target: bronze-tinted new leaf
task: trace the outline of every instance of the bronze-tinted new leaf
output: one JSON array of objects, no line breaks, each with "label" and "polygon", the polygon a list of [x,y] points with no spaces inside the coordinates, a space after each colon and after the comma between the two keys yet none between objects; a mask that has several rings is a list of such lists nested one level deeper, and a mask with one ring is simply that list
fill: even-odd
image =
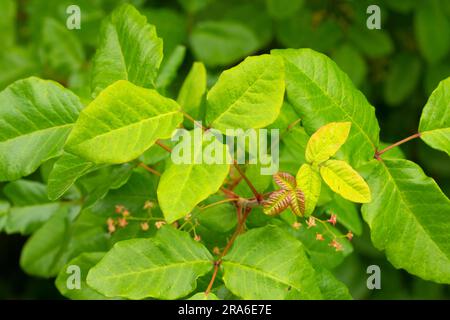
[{"label": "bronze-tinted new leaf", "polygon": [[268,200],[264,203],[264,213],[268,215],[275,215],[280,213],[286,209],[290,204],[290,195],[289,191],[282,189],[281,189],[271,193]]}]

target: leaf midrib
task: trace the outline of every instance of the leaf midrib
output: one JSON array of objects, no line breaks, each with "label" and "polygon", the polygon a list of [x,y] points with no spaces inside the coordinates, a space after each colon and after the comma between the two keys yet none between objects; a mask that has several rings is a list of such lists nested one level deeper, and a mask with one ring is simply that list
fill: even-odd
[{"label": "leaf midrib", "polygon": [[[304,72],[295,64],[290,61],[287,61],[296,68],[300,73],[304,75],[307,80],[317,88],[318,88],[323,95],[324,96],[331,102],[341,110],[352,123],[353,124],[355,124],[358,129],[365,137],[373,148],[375,151],[376,147],[375,145],[372,141],[368,135],[362,128],[347,111],[330,96],[318,85],[317,85],[315,81]],[[373,107],[369,103],[367,104],[373,108]]]},{"label": "leaf midrib", "polygon": [[165,270],[173,268],[180,268],[185,265],[210,264],[212,265],[211,261],[207,260],[198,260],[194,261],[185,261],[172,263],[168,265],[158,266],[139,271],[131,271],[123,273],[108,276],[102,277],[97,277],[97,279],[113,279],[130,276],[138,274],[139,275]]},{"label": "leaf midrib", "polygon": [[229,264],[233,265],[237,267],[241,267],[243,269],[248,269],[255,273],[260,274],[264,277],[269,278],[277,282],[292,288],[296,289],[297,291],[301,291],[301,288],[299,288],[295,285],[292,283],[286,282],[285,280],[281,279],[270,273],[266,272],[263,270],[256,268],[252,266],[237,262],[235,262],[228,260],[223,261],[223,265]]},{"label": "leaf midrib", "polygon": [[6,143],[35,134],[53,130],[60,129],[67,127],[70,127],[74,125],[74,123],[71,123],[67,124],[61,125],[45,128],[41,129],[30,132],[23,134],[4,140],[0,141],[0,145],[4,143]]}]

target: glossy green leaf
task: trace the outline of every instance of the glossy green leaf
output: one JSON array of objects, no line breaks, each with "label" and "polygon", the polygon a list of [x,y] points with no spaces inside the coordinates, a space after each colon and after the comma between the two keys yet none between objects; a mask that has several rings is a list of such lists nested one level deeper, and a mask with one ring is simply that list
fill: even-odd
[{"label": "glossy green leaf", "polygon": [[275,121],[279,114],[283,101],[285,87],[284,82],[283,62],[280,58],[268,55],[260,55],[262,56],[249,57],[237,66],[223,72],[218,81],[208,93],[207,97],[208,105],[206,115],[206,121],[210,126],[223,132],[228,128],[240,128],[244,129],[265,127]]},{"label": "glossy green leaf", "polygon": [[[55,284],[61,294],[66,297],[75,300],[104,300],[109,298],[102,295],[87,285],[86,278],[89,270],[99,262],[104,256],[106,252],[93,252],[89,253],[84,253],[69,261],[60,271],[55,281]],[[75,278],[79,276],[79,279]],[[79,284],[79,287],[75,286]]]},{"label": "glossy green leaf", "polygon": [[335,121],[350,121],[353,125],[346,143],[341,149],[343,153],[352,165],[357,165],[373,158],[374,153],[379,141],[379,128],[374,109],[367,101],[363,94],[355,88],[348,77],[326,56],[308,49],[288,49],[284,50],[272,50],[273,54],[281,56],[285,59],[287,97],[294,107],[301,118],[307,133],[311,134],[327,123]]},{"label": "glossy green leaf", "polygon": [[56,276],[67,261],[69,253],[66,246],[68,239],[68,232],[72,218],[71,210],[67,207],[61,209],[55,214],[39,229],[29,238],[22,250],[20,260],[20,266],[28,274],[41,277],[48,278]]},{"label": "glossy green leaf", "polygon": [[352,299],[348,289],[341,281],[337,280],[331,272],[324,268],[319,268],[315,267],[317,273],[316,277],[319,285],[319,287],[324,299],[329,300],[348,300]]},{"label": "glossy green leaf", "polygon": [[93,163],[85,160],[75,155],[66,152],[56,161],[49,176],[48,183],[48,196],[50,200],[55,200],[61,197],[75,182],[78,178],[99,167]]},{"label": "glossy green leaf", "polygon": [[186,47],[180,45],[176,47],[170,56],[168,56],[167,60],[163,60],[160,72],[156,80],[156,87],[159,91],[164,92],[172,83],[176,77],[178,71],[182,64],[185,57],[186,51]]},{"label": "glossy green leaf", "polygon": [[321,181],[319,173],[315,168],[308,164],[303,164],[298,171],[296,176],[297,186],[301,189],[304,194],[305,202],[305,210],[304,215],[308,216],[312,214],[316,206],[318,199],[320,195],[321,185]]},{"label": "glossy green leaf", "polygon": [[319,299],[323,298],[316,279],[317,274],[311,265],[300,242],[279,227],[271,226],[253,229],[238,237],[229,253],[224,258],[223,262],[224,274],[223,279],[227,288],[237,295],[244,299]]},{"label": "glossy green leaf", "polygon": [[210,292],[207,297],[204,292],[199,292],[201,293],[198,293],[189,298],[188,300],[220,300],[216,295]]},{"label": "glossy green leaf", "polygon": [[14,83],[0,93],[0,181],[14,180],[32,173],[45,161],[59,155],[66,138],[82,107],[80,101],[73,93],[54,82],[31,77]]},{"label": "glossy green leaf", "polygon": [[213,266],[211,255],[204,246],[194,241],[188,233],[176,230],[169,226],[160,229],[155,238],[145,239],[133,239],[117,243],[95,267],[91,269],[87,277],[88,285],[108,297],[116,296],[134,299],[141,299],[150,297],[162,299],[174,299],[184,297],[195,289],[197,278],[211,270]]},{"label": "glossy green leaf", "polygon": [[373,160],[365,170],[374,198],[370,204],[364,204],[362,210],[364,219],[370,225],[372,242],[379,250],[385,250],[389,261],[397,268],[401,268],[424,279],[442,283],[450,284],[450,221],[447,216],[450,211],[450,201],[442,192],[433,179],[427,177],[419,166],[409,160],[385,160],[381,162]]},{"label": "glossy green leaf", "polygon": [[147,23],[146,17],[142,15],[132,6],[128,4],[124,4],[116,9],[107,20],[103,23],[100,38],[100,43],[93,61],[92,84],[92,92],[96,96],[104,89],[118,80],[127,80],[139,86],[149,88],[153,87],[163,56],[163,46],[162,39],[158,38],[156,32],[155,27]]},{"label": "glossy green leaf", "polygon": [[38,182],[26,180],[17,180],[6,185],[3,192],[13,205],[6,216],[5,229],[6,233],[20,233],[24,235],[28,235],[35,231],[40,227],[53,215],[61,209],[61,204],[49,201],[47,197],[47,189],[45,185]]},{"label": "glossy green leaf", "polygon": [[[186,139],[190,139],[193,143],[189,143],[188,148],[191,153],[190,158],[183,162],[179,163],[171,162],[162,175],[158,187],[158,200],[167,222],[171,223],[189,214],[195,206],[210,195],[219,190],[229,171],[229,164],[226,163],[228,153],[228,149],[217,140],[214,136],[206,134],[204,140],[199,142],[195,140],[194,131],[184,137],[182,142]],[[208,149],[217,150],[222,153],[220,163],[207,164],[202,160],[203,153]],[[196,147],[195,143],[202,143],[202,148]],[[172,157],[178,152],[176,148],[172,152]],[[173,187],[176,183],[176,188]]]},{"label": "glossy green leaf", "polygon": [[434,92],[433,92],[423,110],[419,126],[420,138],[433,148],[446,152],[450,156],[450,78],[442,81]]},{"label": "glossy green leaf", "polygon": [[[203,102],[207,87],[207,74],[205,66],[200,62],[195,62],[192,66],[190,71],[183,83],[178,95],[177,101],[184,111],[188,114],[195,119],[202,119],[202,111],[201,107]],[[190,127],[194,127],[192,123],[190,123]]]},{"label": "glossy green leaf", "polygon": [[164,97],[154,90],[139,87],[121,79],[106,89],[82,111],[67,141],[65,149],[69,152],[95,163],[121,163],[130,161],[136,158],[146,150],[158,139],[169,138],[174,130],[182,120],[182,116],[179,112],[179,106],[175,101]]},{"label": "glossy green leaf", "polygon": [[347,140],[351,127],[351,122],[332,122],[320,128],[313,134],[309,140],[306,148],[305,157],[308,162],[317,164],[327,160],[336,153]]},{"label": "glossy green leaf", "polygon": [[361,176],[349,165],[345,162],[340,160],[329,160],[324,162],[320,168],[320,174],[329,187],[335,192],[339,194],[344,198],[357,203],[366,203],[371,201],[371,193],[367,184]]},{"label": "glossy green leaf", "polygon": [[193,52],[197,60],[204,62],[209,67],[225,66],[230,65],[255,52],[259,46],[259,42],[253,31],[243,24],[235,21],[205,21],[197,24],[191,33],[190,42]]}]

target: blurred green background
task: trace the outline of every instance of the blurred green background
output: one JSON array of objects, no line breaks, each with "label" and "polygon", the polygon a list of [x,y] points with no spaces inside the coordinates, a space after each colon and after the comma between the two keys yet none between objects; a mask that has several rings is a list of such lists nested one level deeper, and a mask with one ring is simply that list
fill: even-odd
[{"label": "blurred green background", "polygon": [[[182,50],[180,46],[186,46],[186,56],[181,65],[179,75],[167,89],[166,95],[175,96],[193,61],[203,61],[208,68],[209,84],[214,83],[221,71],[234,65],[249,55],[268,52],[273,48],[293,48],[308,47],[327,54],[344,70],[375,106],[381,129],[381,139],[386,142],[395,142],[416,132],[421,111],[428,97],[440,80],[450,76],[450,1],[446,0],[353,0],[130,0],[0,0],[0,91],[15,80],[33,75],[57,81],[73,90],[87,103],[90,99],[89,72],[91,59],[97,44],[101,20],[118,5],[124,2],[132,3],[156,26],[158,34],[164,41],[164,64]],[[369,233],[367,229],[364,237],[355,239],[355,251],[337,270],[337,275],[348,285],[354,299],[450,299],[450,287],[424,281],[393,268],[382,254],[370,244]],[[26,239],[20,236],[0,233],[0,298],[61,298],[52,281],[27,277],[19,268],[20,251]],[[450,192],[450,161],[444,153],[433,150],[420,141],[413,141],[401,147],[407,157],[420,165],[429,176],[433,177],[448,196]],[[366,287],[366,267],[372,264],[380,265],[382,273],[382,289],[370,291]],[[81,10],[81,30],[66,29],[67,6],[77,4]],[[381,30],[369,30],[365,24],[369,16],[366,12],[368,6],[376,4],[381,8]]]}]

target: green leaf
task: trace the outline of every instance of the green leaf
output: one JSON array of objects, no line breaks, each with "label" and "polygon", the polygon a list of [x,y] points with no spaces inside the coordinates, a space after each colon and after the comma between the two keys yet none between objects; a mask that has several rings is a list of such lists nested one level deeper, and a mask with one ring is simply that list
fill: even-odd
[{"label": "green leaf", "polygon": [[275,121],[279,114],[283,101],[285,87],[284,82],[283,62],[280,58],[268,55],[260,55],[262,56],[249,57],[237,66],[223,72],[217,82],[207,95],[208,105],[206,116],[206,121],[210,126],[223,132],[228,128],[240,128],[244,129],[265,127]]},{"label": "green leaf", "polygon": [[182,120],[182,116],[179,112],[179,105],[174,101],[162,96],[155,90],[142,88],[126,81],[120,80],[110,86],[100,93],[81,113],[67,141],[65,149],[69,152],[95,163],[122,163],[130,161],[138,157],[158,139],[169,138],[174,130]]},{"label": "green leaf", "polygon": [[433,148],[446,152],[450,156],[450,82],[450,78],[442,81],[434,92],[433,92],[423,110],[419,126],[420,138]]},{"label": "green leaf", "polygon": [[368,182],[374,195],[373,202],[362,206],[363,217],[370,227],[372,242],[379,250],[385,250],[389,261],[397,268],[401,268],[426,280],[449,284],[450,280],[450,221],[447,217],[450,210],[450,201],[442,192],[434,180],[426,176],[420,167],[411,161],[403,160],[385,160],[381,162],[373,160],[366,168]]},{"label": "green leaf", "polygon": [[388,72],[388,75],[385,81],[384,92],[385,101],[392,106],[397,106],[406,100],[413,92],[416,88],[421,74],[421,63],[419,58],[413,54],[401,53],[393,58],[392,63]]},{"label": "green leaf", "polygon": [[71,221],[73,217],[68,207],[64,207],[55,214],[39,229],[29,238],[22,250],[20,260],[20,266],[28,274],[41,277],[48,278],[56,276],[67,261],[68,255],[66,244],[68,240],[67,236]]},{"label": "green leaf", "polygon": [[234,293],[244,299],[321,299],[322,295],[316,281],[316,273],[310,263],[300,242],[278,227],[272,226],[267,226],[262,228],[253,229],[238,237],[229,253],[224,257],[223,262],[224,273],[223,278],[226,287]]},{"label": "green leaf", "polygon": [[24,235],[30,234],[39,228],[53,215],[61,209],[61,204],[49,201],[47,197],[47,189],[44,184],[37,182],[25,180],[17,180],[6,185],[3,191],[7,198],[11,201],[13,205],[7,215],[5,226],[5,231],[8,233],[20,233]]},{"label": "green leaf", "polygon": [[204,292],[200,292],[187,299],[190,300],[220,300],[216,295],[210,292],[207,297]]},{"label": "green leaf", "polygon": [[421,3],[417,7],[414,18],[414,27],[417,40],[420,50],[427,61],[433,64],[445,58],[450,49],[450,24],[448,19],[442,9],[443,1],[439,0],[430,0],[425,3]]},{"label": "green leaf", "polygon": [[203,62],[209,67],[227,66],[237,62],[244,57],[253,53],[259,48],[259,42],[254,32],[245,25],[241,23],[233,21],[205,21],[197,24],[192,31],[190,38],[190,44],[193,52],[196,59]]},{"label": "green leaf", "polygon": [[308,49],[286,49],[284,50],[272,50],[273,54],[281,56],[285,59],[287,98],[294,107],[301,118],[307,134],[311,134],[324,125],[330,122],[351,121],[352,127],[347,141],[341,149],[346,158],[351,164],[356,166],[373,158],[375,150],[379,141],[379,127],[375,115],[375,110],[367,101],[363,94],[355,88],[348,77],[326,56]]},{"label": "green leaf", "polygon": [[100,167],[95,165],[95,164],[77,156],[66,152],[56,161],[51,172],[50,173],[48,181],[48,196],[50,200],[55,200],[64,195],[75,182],[76,180],[89,172]]},{"label": "green leaf", "polygon": [[179,45],[181,46],[177,46],[167,60],[163,60],[163,63],[161,67],[161,70],[156,80],[156,88],[163,92],[166,90],[176,77],[178,70],[181,66],[185,57],[186,50],[185,46]]},{"label": "green leaf", "polygon": [[304,2],[303,0],[266,0],[267,9],[269,13],[273,18],[277,19],[281,19],[289,17],[296,14],[296,13],[302,6]]},{"label": "green leaf", "polygon": [[304,214],[306,217],[312,214],[315,208],[320,195],[321,185],[321,180],[318,171],[308,164],[303,164],[300,168],[296,176],[297,186],[301,189],[304,194],[305,200],[305,210]]},{"label": "green leaf", "polygon": [[104,89],[118,80],[127,80],[139,86],[149,88],[154,87],[154,83],[163,57],[163,46],[162,39],[158,38],[156,32],[155,27],[147,23],[146,17],[142,15],[132,6],[128,4],[124,4],[116,9],[107,20],[103,23],[100,38],[100,43],[93,61],[92,84],[92,90],[95,97]]},{"label": "green leaf", "polygon": [[57,72],[64,75],[69,75],[79,69],[84,62],[85,58],[83,48],[80,42],[73,32],[67,29],[67,27],[53,18],[46,18],[44,21],[42,31],[42,38],[39,44],[39,55],[43,64],[48,66]]},{"label": "green leaf", "polygon": [[218,195],[213,195],[203,202],[203,206],[193,212],[193,219],[198,219],[199,224],[215,232],[224,233],[230,231],[235,228],[237,223],[236,208],[232,203],[228,202],[223,203],[219,204],[215,204],[216,202],[223,201],[227,199],[222,196]]},{"label": "green leaf", "polygon": [[[226,162],[228,154],[228,150],[226,146],[221,144],[212,134],[205,133],[203,142],[195,140],[195,133],[191,132],[183,137],[183,141],[180,144],[182,148],[185,143],[184,139],[190,139],[186,147],[191,150],[191,157],[183,163],[175,163],[171,162],[162,175],[157,189],[158,200],[162,211],[167,222],[171,223],[185,216],[192,211],[196,205],[209,196],[219,190],[229,171],[229,164]],[[213,150],[219,150],[223,153],[220,163],[216,163],[208,164],[202,161],[202,156],[208,148],[210,151],[212,147]],[[172,157],[178,152],[187,152],[190,150],[179,150],[175,147],[172,152]],[[195,147],[195,143],[202,143],[202,148]]]},{"label": "green leaf", "polygon": [[82,107],[80,101],[73,93],[54,82],[31,77],[27,79],[20,80],[12,84],[0,93],[0,181],[14,180],[32,173],[45,161],[59,155],[64,144],[66,138]]},{"label": "green leaf", "polygon": [[[86,278],[89,270],[101,260],[104,256],[106,252],[93,252],[89,253],[84,253],[69,261],[60,271],[55,281],[55,284],[59,291],[62,295],[73,300],[105,300],[107,298],[88,286],[86,282]],[[80,288],[72,287],[74,284],[73,278],[78,275],[80,276],[79,282]],[[79,270],[79,274],[75,270]],[[71,269],[73,268],[80,268],[78,269]]]},{"label": "green leaf", "polygon": [[289,131],[282,137],[282,141],[280,147],[280,171],[286,171],[292,174],[296,174],[302,164],[306,162],[305,157],[305,152],[307,143],[310,137],[305,131],[303,127],[295,127]]},{"label": "green leaf", "polygon": [[320,128],[313,134],[309,140],[306,148],[305,157],[308,162],[318,164],[327,160],[336,153],[347,140],[351,127],[351,122],[332,122]]},{"label": "green leaf", "polygon": [[96,183],[94,188],[90,189],[84,204],[84,207],[88,207],[93,204],[98,200],[103,198],[107,194],[109,190],[113,189],[117,189],[121,187],[128,181],[132,174],[136,166],[135,164],[126,163],[121,165],[112,167],[107,179],[108,180],[104,179]]},{"label": "green leaf", "polygon": [[144,8],[142,12],[147,18],[149,22],[155,26],[159,36],[163,41],[164,48],[163,49],[165,57],[173,54],[174,50],[181,45],[185,45],[187,41],[187,17],[177,10],[166,7],[152,7],[148,9]]},{"label": "green leaf", "polygon": [[194,290],[196,285],[196,279],[210,271],[213,267],[211,255],[204,246],[192,239],[188,233],[177,230],[168,225],[159,230],[155,238],[145,239],[135,239],[118,242],[95,267],[91,269],[87,277],[87,284],[108,297],[117,296],[132,299],[141,299],[150,297],[161,299],[177,299],[185,296]]},{"label": "green leaf", "polygon": [[349,292],[348,288],[341,282],[335,278],[331,272],[324,268],[315,267],[317,274],[317,279],[319,286],[321,292],[325,300],[346,300],[353,299]]},{"label": "green leaf", "polygon": [[207,74],[205,66],[200,62],[195,62],[192,66],[190,71],[183,83],[178,95],[177,101],[184,111],[188,114],[195,119],[199,119],[203,118],[202,111],[201,107],[203,102],[207,87]]},{"label": "green leaf", "polygon": [[371,201],[371,193],[367,184],[361,176],[349,165],[345,162],[340,160],[327,160],[320,168],[320,174],[329,187],[344,198],[351,201],[361,203],[366,203]]}]

